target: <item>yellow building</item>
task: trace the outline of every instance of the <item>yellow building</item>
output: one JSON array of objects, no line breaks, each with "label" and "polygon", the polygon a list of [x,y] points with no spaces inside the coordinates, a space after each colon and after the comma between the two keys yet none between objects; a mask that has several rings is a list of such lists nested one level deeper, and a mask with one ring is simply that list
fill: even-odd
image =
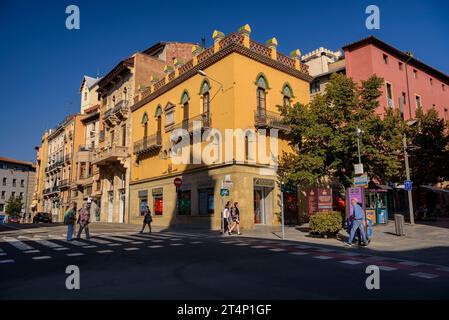
[{"label": "yellow building", "polygon": [[[276,173],[276,157],[289,148],[283,134],[289,129],[282,122],[278,106],[309,102],[309,84],[312,78],[308,74],[307,67],[299,62],[300,52],[296,49],[289,57],[277,52],[277,41],[273,37],[264,46],[250,39],[251,28],[247,24],[238,31],[227,36],[217,30],[213,34],[214,46],[205,49],[194,45],[192,59],[183,64],[165,68],[166,76],[153,84],[136,98],[131,110],[132,134],[129,223],[142,224],[141,207],[148,204],[153,214],[153,224],[159,226],[192,226],[218,230],[221,226],[221,213],[223,201],[239,202],[241,227],[253,228],[257,225],[278,225],[280,220],[279,190]],[[230,188],[230,195],[221,197],[220,193],[223,183]],[[175,129],[185,129],[186,135],[177,140]],[[183,163],[178,163],[183,150],[190,153]],[[182,184],[177,193],[174,178],[182,178]],[[275,140],[276,132],[267,132],[271,129],[278,130],[279,140]],[[181,152],[178,148],[185,142]],[[266,142],[258,139],[266,137]]]},{"label": "yellow building", "polygon": [[41,139],[41,144],[35,148],[36,152],[36,181],[33,196],[32,206],[32,210],[33,214],[37,212],[44,212],[44,199],[43,195],[45,187],[45,178],[46,174],[45,173],[47,161],[48,137],[48,132],[45,132]]}]

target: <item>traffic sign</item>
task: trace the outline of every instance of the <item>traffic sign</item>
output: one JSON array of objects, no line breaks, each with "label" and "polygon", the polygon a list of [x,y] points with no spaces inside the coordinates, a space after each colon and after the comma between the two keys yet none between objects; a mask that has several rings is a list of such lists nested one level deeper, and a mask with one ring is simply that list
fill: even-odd
[{"label": "traffic sign", "polygon": [[220,196],[229,196],[230,192],[229,189],[223,188],[220,190]]},{"label": "traffic sign", "polygon": [[182,179],[180,178],[175,178],[174,180],[174,184],[178,189],[182,184]]},{"label": "traffic sign", "polygon": [[404,181],[404,189],[407,191],[411,191],[413,186],[413,182],[411,180],[408,180]]},{"label": "traffic sign", "polygon": [[222,184],[222,188],[229,189],[233,187],[233,182],[231,181],[223,181]]},{"label": "traffic sign", "polygon": [[368,177],[365,173],[364,175],[354,177],[354,184],[355,186],[359,186],[368,185]]}]

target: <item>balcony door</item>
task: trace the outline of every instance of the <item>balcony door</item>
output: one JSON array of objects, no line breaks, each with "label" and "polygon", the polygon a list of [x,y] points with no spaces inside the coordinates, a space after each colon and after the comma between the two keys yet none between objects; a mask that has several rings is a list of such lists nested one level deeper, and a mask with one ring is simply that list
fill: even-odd
[{"label": "balcony door", "polygon": [[109,191],[108,194],[108,222],[113,222],[113,204],[114,200],[113,191]]},{"label": "balcony door", "polygon": [[120,190],[120,194],[119,211],[119,223],[124,223],[125,209],[125,190]]}]

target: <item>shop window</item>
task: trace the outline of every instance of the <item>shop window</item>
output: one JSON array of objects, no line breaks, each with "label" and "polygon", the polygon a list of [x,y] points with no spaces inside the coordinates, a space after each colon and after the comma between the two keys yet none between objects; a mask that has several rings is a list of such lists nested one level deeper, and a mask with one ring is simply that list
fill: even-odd
[{"label": "shop window", "polygon": [[199,201],[198,205],[199,209],[199,213],[200,215],[204,215],[213,214],[214,212],[214,188],[203,188],[198,190]]},{"label": "shop window", "polygon": [[185,190],[183,191],[179,191],[178,194],[178,205],[177,203],[178,210],[178,214],[181,215],[191,215],[191,191],[189,190]]},{"label": "shop window", "polygon": [[156,193],[158,194],[153,194],[153,214],[157,216],[162,216],[163,214],[163,194],[161,193]]},{"label": "shop window", "polygon": [[139,213],[142,217],[144,214],[144,210],[145,212],[146,207],[148,204],[148,198],[146,197],[140,197],[139,200]]}]

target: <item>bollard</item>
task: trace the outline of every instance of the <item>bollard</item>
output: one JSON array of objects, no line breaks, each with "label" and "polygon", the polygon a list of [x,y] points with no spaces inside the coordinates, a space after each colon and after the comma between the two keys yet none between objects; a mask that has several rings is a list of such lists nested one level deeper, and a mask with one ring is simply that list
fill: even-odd
[{"label": "bollard", "polygon": [[396,235],[400,236],[404,236],[405,234],[405,229],[404,216],[401,214],[396,214],[394,215],[395,221],[395,225]]}]

